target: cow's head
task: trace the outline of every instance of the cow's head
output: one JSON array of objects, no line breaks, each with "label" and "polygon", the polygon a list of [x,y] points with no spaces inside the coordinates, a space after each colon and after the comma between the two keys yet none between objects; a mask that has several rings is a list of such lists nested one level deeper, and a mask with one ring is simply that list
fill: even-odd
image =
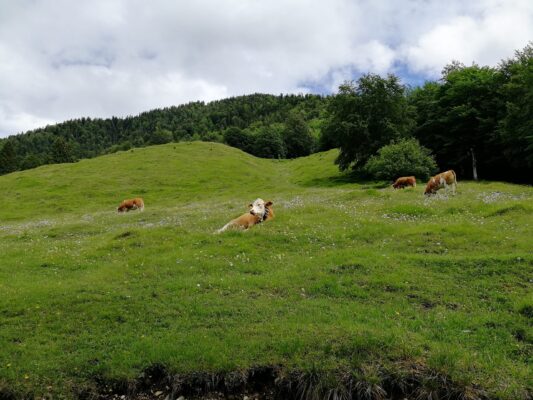
[{"label": "cow's head", "polygon": [[428,183],[427,184],[424,193],[424,195],[429,196],[436,193],[436,185],[434,177],[433,179],[432,177]]},{"label": "cow's head", "polygon": [[266,207],[265,201],[259,198],[249,205],[249,212],[253,215],[260,216],[262,219],[265,213],[265,205]]},{"label": "cow's head", "polygon": [[119,213],[127,211],[127,201],[125,200],[123,200],[120,204],[118,208],[117,207],[117,212],[119,212]]}]

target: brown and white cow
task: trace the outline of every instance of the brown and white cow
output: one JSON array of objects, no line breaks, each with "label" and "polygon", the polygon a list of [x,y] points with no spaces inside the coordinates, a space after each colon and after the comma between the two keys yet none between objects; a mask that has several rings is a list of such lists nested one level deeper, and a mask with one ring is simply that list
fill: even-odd
[{"label": "brown and white cow", "polygon": [[455,196],[457,183],[456,173],[452,170],[447,171],[443,172],[436,175],[429,180],[426,186],[424,194],[427,195],[435,194],[439,189],[443,188],[447,191],[449,186],[452,188],[452,192]]},{"label": "brown and white cow", "polygon": [[395,181],[393,185],[392,185],[394,189],[399,189],[404,188],[409,186],[412,187],[416,187],[416,178],[413,176],[409,176],[407,177],[400,177]]},{"label": "brown and white cow", "polygon": [[233,228],[246,230],[257,224],[274,218],[274,212],[272,207],[273,203],[272,201],[265,202],[265,201],[259,198],[249,205],[249,211],[237,218],[229,222],[216,232],[221,233],[228,229]]},{"label": "brown and white cow", "polygon": [[136,198],[132,199],[129,199],[122,201],[117,210],[118,212],[122,212],[127,211],[138,209],[141,211],[145,210],[144,209],[144,202],[142,198]]}]

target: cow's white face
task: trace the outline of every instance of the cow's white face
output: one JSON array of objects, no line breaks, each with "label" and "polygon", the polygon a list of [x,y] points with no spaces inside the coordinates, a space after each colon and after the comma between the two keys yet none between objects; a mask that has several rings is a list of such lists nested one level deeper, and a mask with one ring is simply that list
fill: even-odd
[{"label": "cow's white face", "polygon": [[259,198],[249,205],[251,214],[263,217],[265,213],[265,201]]}]

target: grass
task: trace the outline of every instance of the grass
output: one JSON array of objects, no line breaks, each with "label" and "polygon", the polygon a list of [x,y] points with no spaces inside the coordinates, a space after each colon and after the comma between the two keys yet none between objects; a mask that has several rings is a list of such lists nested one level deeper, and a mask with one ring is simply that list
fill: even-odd
[{"label": "grass", "polygon": [[[366,386],[379,388],[381,371],[398,369],[408,363],[445,376],[464,388],[481,387],[491,398],[524,399],[531,395],[533,244],[533,188],[496,182],[459,182],[457,196],[424,198],[421,188],[394,191],[379,184],[351,183],[336,171],[334,151],[290,161],[258,159],[223,145],[194,142],[137,149],[71,164],[46,166],[0,177],[0,390],[68,398],[80,388],[91,386],[96,378],[133,379],[148,365],[163,364],[173,373],[240,370],[260,365],[280,365],[308,376],[329,376],[337,370],[353,371]],[[276,219],[247,231],[213,235],[214,231],[245,210],[247,203],[258,197],[274,201]],[[146,212],[119,215],[114,211],[122,199],[136,196],[145,198]]]}]

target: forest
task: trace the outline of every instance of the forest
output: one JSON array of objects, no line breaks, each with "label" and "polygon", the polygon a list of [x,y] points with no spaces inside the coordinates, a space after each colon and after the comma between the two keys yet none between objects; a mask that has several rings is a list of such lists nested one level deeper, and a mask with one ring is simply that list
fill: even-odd
[{"label": "forest", "polygon": [[[341,149],[336,162],[341,170],[360,172],[368,177],[391,179],[393,175],[419,170],[429,175],[437,170],[453,168],[461,179],[486,179],[533,183],[533,42],[521,50],[517,50],[512,58],[502,61],[495,67],[462,64],[454,60],[444,68],[440,79],[413,88],[402,84],[399,77],[391,74],[384,77],[370,73],[340,86],[336,94],[325,96],[311,94],[285,95],[254,94],[205,103],[197,102],[155,110],[123,118],[114,117],[105,119],[79,118],[0,139],[0,174],[33,168],[44,164],[72,162],[122,150],[164,143],[196,140],[222,142],[262,158],[294,158],[333,148]],[[394,166],[387,175],[378,175],[375,171],[388,163]]]}]

